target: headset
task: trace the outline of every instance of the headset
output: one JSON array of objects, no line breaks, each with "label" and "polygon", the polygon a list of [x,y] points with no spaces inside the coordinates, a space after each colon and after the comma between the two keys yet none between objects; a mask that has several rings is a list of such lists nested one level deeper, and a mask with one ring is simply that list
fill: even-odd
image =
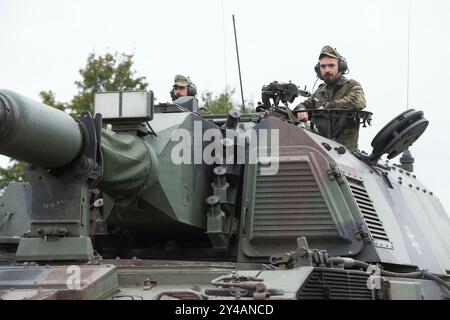
[{"label": "headset", "polygon": [[[338,71],[344,74],[348,71],[348,65],[346,59],[340,55],[339,54],[338,65]],[[317,75],[317,76],[320,80],[324,80],[321,74],[320,69],[320,62],[319,62],[315,65],[314,69]]]},{"label": "headset", "polygon": [[[195,97],[197,94],[197,90],[195,85],[188,77],[189,82],[188,87],[187,86],[188,90],[187,95],[190,96]],[[172,100],[175,100],[177,98],[174,93],[175,86],[174,84],[174,88],[170,91],[170,93]]]},{"label": "headset", "polygon": [[196,96],[197,94],[197,90],[195,85],[189,78],[188,92],[188,96]]}]

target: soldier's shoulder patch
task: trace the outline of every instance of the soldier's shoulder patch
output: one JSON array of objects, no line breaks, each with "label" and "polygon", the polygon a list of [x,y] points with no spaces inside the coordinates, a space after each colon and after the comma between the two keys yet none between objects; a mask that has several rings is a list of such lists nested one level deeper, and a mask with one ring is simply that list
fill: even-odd
[{"label": "soldier's shoulder patch", "polygon": [[353,79],[351,79],[349,80],[351,87],[360,86],[361,86],[360,83]]}]

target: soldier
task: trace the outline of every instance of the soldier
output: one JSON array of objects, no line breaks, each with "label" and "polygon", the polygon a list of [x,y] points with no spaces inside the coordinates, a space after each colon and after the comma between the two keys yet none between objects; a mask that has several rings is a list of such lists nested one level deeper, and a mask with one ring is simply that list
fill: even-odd
[{"label": "soldier", "polygon": [[[180,74],[179,74],[175,76],[173,88],[170,92],[171,97],[173,102],[174,101],[180,97],[185,96],[189,96],[196,97],[197,94],[197,90],[195,85],[191,80],[189,77],[186,77]],[[197,112],[201,115],[209,114],[209,111],[204,107],[199,107]]]},{"label": "soldier", "polygon": [[[334,49],[330,46],[324,46],[319,55],[319,61],[315,67],[315,70],[319,78],[324,81],[318,88],[311,97],[299,104],[293,111],[312,109],[335,108],[343,109],[360,110],[366,107],[366,103],[364,93],[360,84],[356,81],[347,79],[344,75],[348,69],[346,60]],[[334,139],[348,148],[354,150],[358,149],[359,122],[356,125],[353,119],[342,117],[338,117],[333,122]],[[308,121],[308,112],[299,112],[296,117],[301,121]]]},{"label": "soldier", "polygon": [[179,74],[175,76],[173,88],[170,92],[171,97],[173,102],[174,101],[180,97],[185,96],[191,96],[195,97],[197,93],[196,87],[189,77],[186,77],[182,75]]}]

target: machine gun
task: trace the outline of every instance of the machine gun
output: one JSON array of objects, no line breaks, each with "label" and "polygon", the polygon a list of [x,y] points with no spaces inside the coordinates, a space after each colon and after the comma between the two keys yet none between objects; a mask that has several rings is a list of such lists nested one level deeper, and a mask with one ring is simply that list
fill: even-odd
[{"label": "machine gun", "polygon": [[[287,108],[288,103],[292,103],[299,95],[306,97],[310,97],[311,93],[305,90],[302,90],[293,83],[281,83],[274,81],[269,84],[262,87],[262,107],[268,108],[272,106],[277,107],[279,106],[280,100]],[[273,105],[271,104],[270,99],[273,101]]]}]

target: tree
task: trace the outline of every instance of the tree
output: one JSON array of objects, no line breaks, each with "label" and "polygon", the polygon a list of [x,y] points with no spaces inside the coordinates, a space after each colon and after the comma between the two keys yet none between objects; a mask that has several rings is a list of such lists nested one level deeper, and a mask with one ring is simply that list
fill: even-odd
[{"label": "tree", "polygon": [[213,93],[208,90],[202,93],[202,99],[203,103],[208,109],[211,113],[216,114],[227,114],[232,108],[239,109],[241,113],[249,113],[254,111],[254,107],[253,102],[245,101],[245,106],[240,106],[236,103],[232,99],[235,93],[235,89],[234,88],[229,91],[222,92],[219,96],[213,97]]},{"label": "tree", "polygon": [[245,100],[245,105],[240,107],[240,112],[243,113],[251,113],[255,112],[256,109],[254,105],[254,102],[252,101]]},{"label": "tree", "polygon": [[234,106],[233,102],[230,97],[234,94],[235,90],[234,89],[229,92],[223,92],[218,96],[213,97],[213,93],[208,90],[202,93],[202,98],[204,106],[213,114],[227,114],[229,110],[231,110]]},{"label": "tree", "polygon": [[95,92],[104,91],[142,90],[146,89],[148,85],[144,77],[135,77],[135,71],[132,71],[133,61],[132,62],[133,54],[123,54],[119,55],[116,51],[115,55],[108,53],[103,56],[96,56],[94,52],[88,56],[87,63],[84,69],[78,70],[83,80],[74,82],[78,88],[79,93],[73,98],[69,106],[76,114],[80,114],[82,111],[86,110],[93,113],[93,97]]},{"label": "tree", "polygon": [[10,161],[11,165],[5,169],[0,167],[0,190],[7,186],[10,182],[16,181],[21,182],[19,181],[24,181],[24,174],[23,174],[25,166],[25,163],[11,159]]},{"label": "tree", "polygon": [[39,94],[42,100],[42,103],[60,110],[63,111],[67,110],[68,107],[66,103],[56,102],[54,93],[51,91],[41,91]]},{"label": "tree", "polygon": [[[133,54],[106,53],[102,56],[91,52],[88,56],[86,66],[78,71],[83,79],[75,82],[79,92],[74,96],[70,103],[59,102],[55,100],[55,95],[51,90],[47,91],[41,91],[39,94],[44,104],[69,113],[73,116],[79,115],[83,111],[89,111],[93,115],[93,97],[95,92],[103,91],[142,90],[147,88],[148,84],[145,80],[145,77],[135,77],[136,72],[132,70],[133,62]],[[10,160],[11,165],[5,169],[0,167],[0,189],[6,186],[12,181],[24,181],[23,170],[26,164],[18,161]]]},{"label": "tree", "polygon": [[86,66],[78,71],[83,79],[75,82],[78,92],[69,103],[56,102],[52,91],[41,91],[40,95],[44,103],[56,108],[67,111],[73,116],[79,115],[84,111],[88,111],[93,115],[93,100],[95,92],[106,91],[143,90],[147,88],[148,84],[145,80],[145,77],[135,77],[136,71],[132,70],[134,54],[118,54],[117,52],[113,54],[107,53],[102,56],[91,52],[88,56]]}]

